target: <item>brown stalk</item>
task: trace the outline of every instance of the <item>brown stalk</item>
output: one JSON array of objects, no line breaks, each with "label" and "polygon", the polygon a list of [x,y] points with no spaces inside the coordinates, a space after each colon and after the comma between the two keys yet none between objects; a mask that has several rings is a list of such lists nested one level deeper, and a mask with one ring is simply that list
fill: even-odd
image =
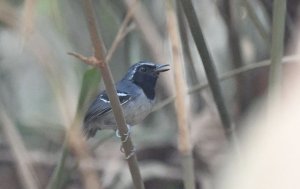
[{"label": "brown stalk", "polygon": [[126,30],[131,19],[136,6],[137,0],[135,0],[135,1],[131,7],[129,8],[123,21],[113,42],[111,46],[106,55],[106,62],[109,62],[111,59],[113,54],[122,40],[130,31],[131,30]]},{"label": "brown stalk", "polygon": [[[61,77],[57,75],[57,71],[54,65],[50,60],[53,60],[53,55],[49,53],[50,51],[46,42],[44,38],[39,34],[41,33],[36,33],[36,35],[32,35],[31,38],[35,43],[33,44],[40,46],[37,49],[36,46],[32,47],[32,43],[28,43],[31,41],[27,41],[26,45],[28,44],[29,48],[27,49],[32,49],[32,51],[37,58],[39,63],[41,64],[45,70],[46,75],[54,92],[54,93],[62,119],[63,125],[65,126],[67,138],[66,143],[74,153],[78,161],[90,162],[91,157],[87,147],[86,142],[81,135],[81,133],[79,130],[81,123],[77,119],[79,118],[73,118],[74,116],[71,109],[72,105],[65,90]],[[98,181],[97,173],[92,169],[84,168],[80,166],[79,169],[83,179],[84,188],[95,188],[99,189],[100,185]],[[61,178],[51,178],[47,188],[57,188],[53,181],[59,180]]]},{"label": "brown stalk", "polygon": [[[114,85],[114,81],[110,70],[105,59],[106,55],[106,50],[104,45],[100,34],[98,34],[92,6],[91,1],[89,0],[83,0],[85,14],[88,25],[89,32],[91,41],[95,50],[94,55],[91,59],[96,61],[89,62],[100,69],[101,75],[103,79],[107,93],[111,103],[112,108],[117,124],[118,129],[120,133],[123,142],[126,138],[127,128],[125,120],[121,106],[118,98],[116,92]],[[129,168],[133,179],[134,185],[137,189],[143,189],[144,185],[141,176],[137,162],[136,154],[132,154],[132,150],[134,149],[130,136],[126,141],[122,143],[123,148],[128,161]]]},{"label": "brown stalk", "polygon": [[[124,0],[125,6],[126,4],[128,11],[133,6],[137,6],[135,10],[133,12],[133,18],[138,27],[142,34],[147,44],[151,50],[152,55],[154,56],[159,63],[162,63],[166,61],[164,56],[162,52],[163,52],[163,48],[162,50],[163,45],[162,43],[163,39],[162,38],[156,29],[155,30],[156,26],[151,19],[147,10],[143,8],[142,3],[138,0]],[[137,4],[139,5],[134,5]]]},{"label": "brown stalk", "polygon": [[187,105],[187,87],[186,80],[183,73],[184,68],[183,63],[184,65],[183,58],[183,53],[181,45],[179,33],[178,24],[172,3],[172,0],[170,0],[166,3],[167,7],[167,27],[172,48],[173,64],[174,76],[176,96],[175,99],[175,103],[178,125],[178,145],[179,151],[182,156],[182,161],[184,177],[184,184],[185,188],[194,189],[195,187],[195,182],[193,165],[192,150],[192,145],[190,139],[190,134],[188,126]]},{"label": "brown stalk", "polygon": [[[137,26],[137,27],[141,33],[146,44],[149,48],[153,58],[154,58],[156,62],[162,64],[166,62],[168,60],[165,54],[166,54],[167,50],[164,50],[164,40],[162,36],[160,34],[154,22],[151,18],[148,11],[143,5],[142,1],[138,0],[124,0],[124,4],[126,5],[128,10],[137,2],[137,6],[133,12],[133,19]],[[172,92],[172,88],[173,86],[169,84],[169,80],[167,80],[165,76],[161,78],[161,82],[158,83],[158,88],[164,89],[160,92],[166,96],[170,95]],[[159,87],[162,86],[164,87]]]},{"label": "brown stalk", "polygon": [[4,111],[0,111],[0,119],[2,123],[3,132],[12,151],[13,157],[15,160],[17,164],[17,172],[21,181],[22,185],[25,189],[38,189],[38,182],[37,177],[29,160],[29,156],[23,141],[15,126],[12,121]]},{"label": "brown stalk", "polygon": [[36,0],[25,0],[23,12],[22,19],[21,17],[22,21],[21,27],[22,37],[25,39],[23,40],[27,40],[27,39],[34,30],[35,14],[35,9],[34,11],[36,4]]}]

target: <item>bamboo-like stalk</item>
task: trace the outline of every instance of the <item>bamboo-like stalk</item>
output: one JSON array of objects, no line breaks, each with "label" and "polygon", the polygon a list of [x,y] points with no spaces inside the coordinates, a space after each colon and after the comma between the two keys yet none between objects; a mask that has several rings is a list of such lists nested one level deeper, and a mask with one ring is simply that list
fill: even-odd
[{"label": "bamboo-like stalk", "polygon": [[[283,55],[284,43],[285,20],[286,16],[286,0],[275,0],[273,6],[273,11],[272,32],[272,37],[271,58],[270,72],[269,81],[269,94],[274,96],[275,98],[279,97],[280,89],[280,84],[282,76],[282,69],[281,60]],[[270,103],[272,103],[271,100]]]},{"label": "bamboo-like stalk", "polygon": [[[227,30],[228,41],[229,40],[228,44],[229,50],[232,60],[232,64],[235,69],[244,65],[244,61],[240,45],[240,35],[238,27],[239,27],[239,20],[237,16],[239,10],[237,10],[237,6],[235,5],[236,1],[234,0],[226,0],[228,1],[223,1],[224,9],[224,21],[225,19],[228,32]],[[244,112],[247,108],[249,105],[249,93],[246,89],[250,88],[251,86],[248,79],[247,75],[237,75],[235,79],[236,81],[236,95],[237,99],[236,102],[238,109],[239,112]]]},{"label": "bamboo-like stalk", "polygon": [[250,18],[255,26],[258,32],[261,36],[265,42],[267,47],[269,47],[270,46],[269,33],[267,29],[265,29],[264,25],[263,25],[255,11],[254,8],[248,0],[243,0],[244,5],[246,8]]},{"label": "bamboo-like stalk", "polygon": [[130,8],[135,5],[137,6],[134,12],[133,13],[133,18],[145,40],[147,45],[148,45],[154,58],[155,58],[157,62],[162,63],[166,61],[166,60],[163,53],[163,40],[161,36],[157,30],[153,21],[152,21],[147,9],[144,9],[140,0],[124,0],[124,3],[129,11]]},{"label": "bamboo-like stalk", "polygon": [[176,94],[175,103],[178,126],[178,148],[182,158],[183,177],[184,185],[185,189],[195,189],[195,181],[193,161],[192,150],[192,145],[190,139],[190,133],[188,125],[187,104],[188,104],[186,100],[187,88],[186,80],[183,73],[184,68],[183,55],[180,39],[177,19],[174,9],[173,0],[169,0],[166,2],[167,22],[167,29],[168,31],[172,49],[173,65],[175,86]]},{"label": "bamboo-like stalk", "polygon": [[122,144],[126,157],[128,157],[128,163],[134,185],[136,189],[144,189],[144,185],[141,176],[137,161],[136,155],[134,153],[132,156],[132,151],[134,148],[130,137],[127,138],[126,134],[127,132],[127,128],[125,120],[121,106],[117,95],[112,76],[111,72],[105,60],[106,52],[101,36],[97,31],[92,5],[90,0],[83,0],[85,13],[91,40],[95,51],[94,56],[92,58],[90,63],[99,68],[105,85],[106,91],[110,100],[112,108],[117,124],[118,129],[120,133],[122,141],[127,141]]},{"label": "bamboo-like stalk", "polygon": [[[131,9],[130,8],[137,3],[135,10],[133,13],[133,19],[137,26],[145,42],[145,43],[149,48],[152,56],[156,62],[162,64],[166,62],[167,60],[166,56],[164,52],[164,40],[157,28],[149,13],[148,9],[145,8],[145,5],[143,5],[143,1],[137,0],[123,0],[124,4],[126,5],[127,9]],[[165,95],[166,96],[172,93],[172,86],[167,83],[169,83],[167,79],[162,78],[160,82],[156,84],[159,86],[157,87],[162,89],[161,91],[161,95]]]},{"label": "bamboo-like stalk", "polygon": [[36,174],[35,173],[32,166],[29,162],[31,162],[27,160],[29,159],[28,153],[25,147],[20,135],[16,129],[15,126],[12,121],[5,112],[1,110],[0,112],[0,116],[1,124],[3,129],[3,133],[5,134],[8,144],[12,150],[13,156],[16,162],[17,172],[18,174],[23,187],[26,189],[37,189],[39,188]]},{"label": "bamboo-like stalk", "polygon": [[[78,161],[92,162],[91,159],[90,154],[87,147],[86,142],[81,135],[80,128],[81,124],[78,120],[74,120],[74,114],[72,114],[72,110],[70,108],[72,105],[67,96],[63,83],[63,79],[59,76],[57,74],[54,64],[50,63],[52,57],[49,52],[48,46],[43,37],[42,38],[38,32],[37,35],[31,36],[37,41],[41,48],[29,48],[33,46],[31,46],[27,49],[32,49],[32,51],[37,58],[43,69],[44,69],[49,82],[53,90],[54,94],[62,120],[63,124],[65,127],[67,134],[66,138],[68,146],[73,152]],[[99,179],[95,170],[85,168],[80,165],[79,169],[84,187],[85,188],[95,188],[100,189]],[[60,179],[59,177],[55,179]],[[49,188],[49,185],[46,187]]]},{"label": "bamboo-like stalk", "polygon": [[[61,188],[68,177],[69,176],[60,177],[64,175],[68,174],[64,172],[64,167],[66,159],[67,161],[68,149],[68,142],[67,144],[68,139],[66,138],[63,144],[62,151],[60,158],[59,163],[56,167],[52,176],[49,183],[48,184],[47,189],[57,189]],[[106,61],[109,62],[112,57],[113,54],[121,42],[127,34],[128,34],[129,30],[125,30],[132,16],[133,9],[130,9],[127,13],[116,36],[113,42],[111,47],[108,52],[106,56]],[[79,112],[84,102],[83,100],[82,103],[80,98],[77,107],[77,112],[75,117],[79,117],[81,113]],[[96,149],[98,145],[102,143],[103,141],[104,140],[99,140],[94,146],[93,144],[92,150]],[[70,52],[69,54],[78,57],[76,56],[81,56],[76,53],[72,53]],[[72,168],[72,170],[78,167],[78,165],[77,165]],[[80,89],[83,90],[89,90],[85,88]],[[81,94],[80,97],[81,98],[83,94]],[[95,90],[97,89],[92,89]],[[81,93],[83,92],[82,90]]]},{"label": "bamboo-like stalk", "polygon": [[179,1],[183,7],[183,9],[187,18],[188,23],[197,48],[200,56],[201,56],[203,64],[209,84],[220,116],[224,129],[225,132],[228,138],[230,138],[234,129],[227,109],[222,94],[215,67],[214,65],[206,44],[201,27],[200,27],[195,10],[192,4],[191,0],[187,0],[183,1]]},{"label": "bamboo-like stalk", "polygon": [[60,189],[62,186],[63,179],[62,179],[64,172],[64,168],[68,153],[68,147],[67,140],[66,138],[63,144],[62,149],[62,150],[59,161],[58,165],[56,166],[52,175],[47,185],[46,189]]},{"label": "bamboo-like stalk", "polygon": [[35,16],[35,12],[34,9],[37,3],[36,0],[25,0],[23,12],[23,14],[21,18],[22,23],[21,26],[22,27],[21,30],[22,36],[24,41],[28,40],[27,39],[33,31],[34,27]]}]

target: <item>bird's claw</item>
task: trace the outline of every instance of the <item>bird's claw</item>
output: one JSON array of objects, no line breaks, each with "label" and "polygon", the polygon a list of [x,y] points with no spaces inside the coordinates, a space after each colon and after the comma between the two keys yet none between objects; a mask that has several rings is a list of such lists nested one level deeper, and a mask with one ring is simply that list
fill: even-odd
[{"label": "bird's claw", "polygon": [[[131,150],[130,154],[125,157],[126,160],[130,159],[135,153],[136,150],[134,146],[133,147]],[[124,148],[121,144],[120,151],[123,153],[125,153]]]},{"label": "bird's claw", "polygon": [[127,141],[130,135],[131,131],[131,128],[127,123],[126,127],[127,125],[127,131],[128,129],[127,133],[123,134],[125,135],[125,139],[123,141],[121,136],[118,129],[116,131],[116,136],[119,138],[121,138],[121,142],[124,143]]},{"label": "bird's claw", "polygon": [[[122,144],[123,143],[127,142],[128,139],[131,133],[131,129],[130,125],[127,124],[126,127],[127,125],[127,133],[123,134],[125,135],[125,139],[123,140],[122,141],[122,136],[120,134],[118,128],[116,131],[116,136],[121,139]],[[136,150],[134,146],[133,147],[131,150],[130,154],[125,157],[126,160],[130,159],[135,153]],[[123,145],[121,145],[120,150],[121,152],[125,154],[125,151]]]}]

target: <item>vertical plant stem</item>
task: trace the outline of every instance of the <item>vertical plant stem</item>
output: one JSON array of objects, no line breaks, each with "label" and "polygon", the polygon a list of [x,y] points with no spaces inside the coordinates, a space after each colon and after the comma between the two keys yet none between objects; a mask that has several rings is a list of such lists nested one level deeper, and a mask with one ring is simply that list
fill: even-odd
[{"label": "vertical plant stem", "polygon": [[272,32],[272,37],[271,58],[270,72],[269,81],[269,94],[274,93],[275,96],[279,95],[280,87],[280,82],[282,77],[281,75],[282,69],[282,65],[281,65],[283,53],[284,45],[285,20],[286,16],[286,0],[275,0],[273,6],[273,11]]},{"label": "vertical plant stem", "polygon": [[22,42],[25,42],[29,37],[32,33],[34,29],[35,15],[35,7],[37,3],[37,1],[35,0],[25,0],[22,18],[21,30],[23,39],[24,41]]},{"label": "vertical plant stem", "polygon": [[186,189],[195,189],[195,180],[193,163],[192,150],[192,146],[190,140],[190,135],[188,126],[187,109],[187,103],[186,99],[187,91],[187,87],[186,80],[183,73],[184,68],[183,63],[183,54],[179,34],[178,23],[176,19],[176,13],[175,15],[173,0],[169,0],[166,2],[167,12],[167,27],[171,43],[172,51],[173,62],[176,96],[175,101],[178,126],[178,144],[179,152],[181,153],[183,170],[183,175],[184,185]]},{"label": "vertical plant stem", "polygon": [[147,44],[151,50],[152,55],[155,57],[156,61],[162,63],[166,60],[163,53],[163,40],[161,36],[157,30],[147,10],[142,6],[142,2],[139,0],[124,0],[124,4],[126,5],[128,10],[133,6],[137,6],[134,12],[133,13],[133,18],[140,30]]},{"label": "vertical plant stem", "polygon": [[[177,17],[179,28],[183,53],[184,60],[186,65],[186,74],[188,74],[189,75],[190,83],[192,86],[200,83],[200,78],[197,72],[196,64],[194,59],[193,58],[193,52],[189,42],[191,39],[188,26],[185,17],[183,10],[181,6],[177,6]],[[191,101],[193,101],[193,105],[189,107],[194,109],[190,111],[196,110],[196,111],[200,110],[200,107],[202,107],[204,102],[203,103],[203,98],[201,93],[194,93],[190,98]]]},{"label": "vertical plant stem", "polygon": [[[17,172],[21,181],[22,185],[25,189],[37,189],[39,188],[37,180],[37,177],[34,172],[32,165],[29,164],[30,161],[27,159],[29,158],[28,153],[21,138],[12,121],[4,111],[0,111],[0,118],[3,131],[7,139],[9,145],[12,151],[13,157],[14,157],[16,162]],[[3,106],[0,107],[3,108]]]},{"label": "vertical plant stem", "polygon": [[[224,9],[224,19],[225,19],[228,31],[227,33],[228,35],[229,43],[228,45],[230,54],[231,54],[232,61],[234,68],[238,68],[243,66],[244,65],[244,61],[242,55],[240,45],[240,34],[238,29],[239,21],[238,17],[237,16],[238,12],[236,4],[235,6],[236,1],[234,0],[226,0],[228,1],[223,1]],[[235,81],[236,79],[236,88],[237,86],[236,93],[237,99],[236,101],[239,112],[242,113],[246,110],[249,105],[251,96],[251,93],[244,89],[250,89],[251,87],[248,78],[246,74],[242,75],[240,75],[236,76]]]},{"label": "vertical plant stem", "polygon": [[250,18],[254,24],[258,32],[261,36],[265,42],[267,47],[271,46],[270,45],[270,42],[269,33],[260,20],[254,9],[254,8],[248,0],[243,0],[243,2],[246,8]]},{"label": "vertical plant stem", "polygon": [[[64,168],[65,162],[68,156],[68,142],[67,144],[68,139],[66,138],[63,144],[62,149],[62,153],[60,158],[59,163],[56,167],[48,185],[47,184],[47,189],[60,189],[66,181],[68,178],[70,173],[65,173]],[[84,76],[83,81],[81,88],[80,96],[77,107],[77,113],[75,117],[77,117],[81,115],[80,111],[85,103],[86,99],[87,93],[94,93],[96,89],[95,82],[99,82],[100,78],[97,78],[101,76],[100,75],[96,73],[94,69],[91,69],[86,72]],[[120,43],[124,37],[124,36],[129,33],[125,30],[131,18],[134,6],[132,9],[128,10],[128,11],[116,36],[109,51],[106,56],[106,61],[109,62],[112,57],[113,54]],[[71,170],[73,170],[79,166],[77,165]],[[94,149],[98,146],[96,145],[97,146],[93,146],[93,150]],[[101,143],[101,139],[97,144]],[[64,177],[61,176],[64,175]],[[71,54],[73,53],[68,53]]]},{"label": "vertical plant stem", "polygon": [[215,67],[213,63],[210,55],[203,35],[202,30],[198,22],[197,16],[194,8],[192,4],[191,0],[187,0],[183,1],[179,1],[183,7],[183,9],[187,18],[188,23],[198,51],[201,57],[206,74],[216,105],[226,134],[229,139],[233,133],[233,126],[227,109],[225,105],[217,75]]},{"label": "vertical plant stem", "polygon": [[65,140],[62,147],[62,152],[60,158],[59,163],[55,168],[52,176],[51,177],[49,182],[46,188],[47,189],[60,189],[62,186],[63,179],[62,179],[64,172],[64,167],[68,154],[68,150],[67,139],[65,139]]},{"label": "vertical plant stem", "polygon": [[[166,62],[167,59],[164,52],[164,40],[157,28],[148,11],[143,4],[143,1],[137,0],[123,0],[124,4],[126,5],[127,9],[129,9],[136,4],[137,4],[135,9],[133,12],[133,19],[135,22],[142,35],[144,40],[145,40],[146,44],[149,48],[152,55],[157,63],[162,63]],[[169,96],[171,93],[171,88],[169,84],[168,86],[168,81],[162,78],[161,82],[157,83],[158,87],[161,85],[164,86],[159,88],[163,89],[160,91],[161,95]]]},{"label": "vertical plant stem", "polygon": [[[88,23],[88,25],[91,41],[94,47],[95,51],[94,55],[97,63],[96,65],[100,70],[105,86],[107,93],[111,103],[112,108],[117,124],[118,129],[121,135],[121,140],[124,142],[126,138],[127,128],[125,120],[121,106],[117,95],[112,76],[111,72],[107,65],[105,58],[106,51],[100,34],[98,35],[96,24],[92,7],[90,0],[83,0],[86,18]],[[141,176],[137,161],[136,154],[132,154],[128,160],[128,163],[134,185],[136,189],[144,189],[144,185]],[[126,141],[127,142],[122,143],[125,153],[127,158],[132,152],[134,148],[130,136]]]}]

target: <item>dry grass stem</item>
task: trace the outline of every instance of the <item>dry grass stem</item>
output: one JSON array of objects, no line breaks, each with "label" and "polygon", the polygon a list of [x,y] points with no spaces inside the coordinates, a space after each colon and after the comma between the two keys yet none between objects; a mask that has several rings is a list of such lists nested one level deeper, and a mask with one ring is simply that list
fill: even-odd
[{"label": "dry grass stem", "polygon": [[23,141],[15,126],[12,121],[4,111],[0,111],[0,116],[2,123],[3,132],[12,151],[13,157],[15,159],[17,166],[16,166],[18,171],[17,172],[21,181],[22,185],[25,189],[38,189],[39,187],[38,180],[33,168],[31,164],[30,163],[29,156]]},{"label": "dry grass stem", "polygon": [[102,40],[101,35],[97,31],[96,22],[93,11],[92,5],[90,0],[83,0],[85,15],[88,23],[88,27],[91,41],[95,50],[94,56],[98,62],[97,67],[99,68],[105,85],[106,91],[110,100],[112,109],[116,120],[118,129],[120,133],[122,141],[127,141],[122,143],[123,148],[127,159],[134,185],[136,189],[144,189],[144,185],[142,180],[135,153],[132,154],[133,146],[131,138],[126,135],[127,131],[127,127],[123,113],[122,108],[119,101],[114,84],[114,81],[110,70],[106,62],[105,58],[106,54],[106,50]]},{"label": "dry grass stem", "polygon": [[170,1],[168,1],[167,6],[167,27],[171,43],[172,51],[173,64],[174,78],[176,95],[175,100],[175,104],[179,130],[179,138],[178,142],[180,152],[184,154],[189,154],[191,149],[191,145],[189,141],[189,133],[187,115],[187,100],[186,102],[187,86],[185,80],[186,80],[183,73],[184,68],[183,65],[183,61],[182,50],[180,42],[179,33],[177,27],[178,26],[175,14],[174,12]]},{"label": "dry grass stem", "polygon": [[[69,145],[74,153],[78,159],[78,162],[85,162],[92,167],[92,159],[88,150],[88,147],[86,142],[84,138],[81,134],[82,133],[80,130],[81,123],[79,120],[74,122],[77,125],[72,126],[73,129],[69,132],[67,137],[68,139]],[[83,178],[84,178],[84,188],[89,189],[98,189],[102,188],[98,182],[99,178],[94,169],[85,167],[80,164],[79,169]]]},{"label": "dry grass stem", "polygon": [[[37,58],[38,62],[42,67],[53,91],[54,96],[57,102],[58,110],[60,113],[62,119],[62,123],[65,127],[68,138],[68,142],[67,143],[71,149],[75,152],[76,158],[80,161],[89,161],[90,157],[90,153],[87,149],[76,149],[86,145],[86,141],[83,139],[78,130],[81,126],[82,123],[74,122],[74,112],[72,107],[76,107],[73,104],[68,92],[65,90],[66,88],[63,81],[63,77],[57,74],[57,69],[53,63],[53,59],[54,55],[50,53],[51,51],[47,43],[43,37],[39,32],[34,32],[29,41],[24,45],[28,45],[28,49],[31,49],[33,54]],[[100,188],[96,171],[91,169],[78,169],[81,171],[83,182],[86,188]],[[50,182],[47,188],[55,188]],[[63,178],[51,178],[50,181],[58,179],[58,180]],[[73,138],[77,138],[77,140],[72,140]],[[72,144],[76,141],[76,145]],[[82,151],[80,150],[84,150],[84,152],[78,153]],[[40,48],[36,48],[37,45]],[[83,143],[79,145],[78,143]]]},{"label": "dry grass stem", "polygon": [[271,61],[269,79],[269,95],[270,93],[269,101],[270,107],[272,104],[274,99],[275,100],[279,100],[281,95],[281,88],[282,82],[281,84],[282,76],[282,64],[281,62],[284,51],[284,40],[285,28],[286,6],[286,0],[275,0],[273,4],[273,10],[272,31],[272,38],[271,57]]},{"label": "dry grass stem", "polygon": [[[191,33],[195,42],[197,49],[202,61],[204,68],[214,100],[217,107],[218,112],[223,125],[226,136],[233,139],[232,141],[236,140],[235,139],[234,132],[234,126],[232,123],[230,115],[225,104],[224,98],[222,93],[215,66],[212,60],[211,55],[209,51],[200,25],[196,14],[195,9],[191,0],[187,0],[183,1],[180,1],[187,19],[187,21],[191,30]],[[235,142],[233,142],[236,146]]]},{"label": "dry grass stem", "polygon": [[21,29],[22,35],[25,39],[26,40],[34,30],[35,14],[35,12],[36,0],[25,0],[23,12],[22,19]]},{"label": "dry grass stem", "polygon": [[182,156],[182,162],[184,179],[184,185],[186,189],[194,189],[195,187],[194,168],[193,164],[192,151],[192,145],[190,139],[190,133],[188,124],[187,105],[187,87],[186,80],[184,76],[184,70],[183,53],[180,38],[177,20],[172,3],[172,0],[166,1],[167,9],[167,29],[169,33],[169,37],[171,42],[173,63],[174,77],[176,95],[175,100],[176,113],[177,117],[178,127],[178,145],[179,151]]},{"label": "dry grass stem", "polygon": [[155,57],[158,62],[162,63],[166,61],[166,60],[163,53],[163,40],[161,36],[157,30],[155,25],[152,20],[147,10],[142,6],[142,2],[138,0],[125,0],[124,2],[127,7],[128,11],[129,9],[130,11],[131,7],[136,6],[135,10],[133,12],[133,18],[145,39],[146,43],[149,47],[153,56],[154,57]]},{"label": "dry grass stem", "polygon": [[128,9],[127,13],[122,23],[114,40],[111,46],[106,55],[106,62],[109,62],[111,59],[113,54],[116,50],[121,41],[125,38],[125,37],[132,29],[133,28],[128,28],[128,25],[131,19],[132,19],[133,13],[137,4],[137,0],[135,0],[135,1],[132,6]]}]

